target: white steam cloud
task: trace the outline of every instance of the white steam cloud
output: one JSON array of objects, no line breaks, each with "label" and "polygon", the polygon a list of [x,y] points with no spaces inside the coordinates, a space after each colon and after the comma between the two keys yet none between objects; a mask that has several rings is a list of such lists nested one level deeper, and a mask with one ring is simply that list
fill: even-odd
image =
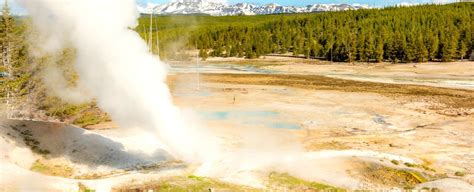
[{"label": "white steam cloud", "polygon": [[162,141],[170,148],[166,149],[181,160],[196,162],[201,162],[206,157],[212,157],[213,148],[217,146],[203,131],[186,124],[182,117],[180,109],[173,105],[169,90],[165,82],[167,73],[165,69],[165,65],[149,54],[147,45],[134,30],[130,30],[136,26],[139,15],[133,0],[18,0],[26,9],[31,17],[39,33],[40,47],[45,53],[53,55],[65,48],[70,46],[74,48],[77,56],[74,66],[79,75],[79,80],[78,84],[97,100],[99,107],[109,113],[116,122],[122,127],[147,129],[156,133]]},{"label": "white steam cloud", "polygon": [[[168,146],[166,150],[180,159],[188,162],[201,164],[195,174],[220,178],[233,182],[257,186],[262,186],[255,176],[256,172],[268,169],[286,171],[309,170],[305,164],[299,169],[294,168],[294,164],[300,164],[303,151],[299,143],[289,144],[280,142],[280,137],[269,135],[264,131],[252,130],[242,131],[240,143],[235,146],[220,145],[214,135],[185,123],[188,119],[183,118],[180,109],[174,106],[168,87],[165,83],[166,75],[165,65],[149,54],[147,45],[131,28],[135,27],[138,14],[134,0],[20,0],[33,20],[40,37],[35,38],[44,54],[53,55],[60,53],[65,47],[74,47],[77,56],[74,66],[79,75],[78,85],[86,92],[96,99],[99,107],[109,113],[112,117],[121,127],[144,128],[157,133],[161,141]],[[58,69],[54,69],[49,73],[59,75]],[[53,76],[51,79],[62,80]]]},{"label": "white steam cloud", "polygon": [[[237,138],[228,139],[226,145],[220,145],[215,136],[188,123],[189,119],[183,118],[181,110],[174,105],[168,88],[165,82],[166,74],[165,65],[151,55],[145,42],[131,28],[135,27],[139,15],[134,0],[18,0],[27,10],[34,22],[40,36],[35,39],[43,54],[53,55],[58,54],[65,48],[73,47],[77,57],[73,66],[79,75],[78,88],[97,100],[99,107],[109,113],[116,122],[122,127],[146,129],[156,133],[162,142],[168,146],[166,150],[182,160],[193,163],[201,163],[200,167],[196,170],[196,174],[219,178],[233,182],[260,187],[265,187],[257,178],[263,172],[270,170],[289,173],[305,179],[322,181],[339,186],[351,186],[355,188],[359,185],[359,181],[350,177],[344,168],[345,158],[354,156],[371,157],[381,155],[362,151],[330,151],[318,153],[306,152],[294,135],[289,135],[285,132],[269,134],[266,130],[238,130]],[[51,80],[65,81],[59,77],[60,71],[53,65]],[[82,94],[76,94],[72,97],[80,97]],[[58,85],[64,88],[63,84]]]}]

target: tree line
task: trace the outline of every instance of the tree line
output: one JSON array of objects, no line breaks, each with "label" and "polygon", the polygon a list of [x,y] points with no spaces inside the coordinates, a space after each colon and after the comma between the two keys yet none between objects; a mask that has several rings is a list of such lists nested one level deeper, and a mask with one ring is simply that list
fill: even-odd
[{"label": "tree line", "polygon": [[26,79],[28,79],[30,75],[26,66],[29,58],[28,53],[28,48],[25,42],[26,37],[25,32],[25,25],[13,16],[10,15],[10,11],[7,5],[5,5],[2,10],[2,14],[0,17],[0,58],[1,62],[0,69],[1,74],[0,83],[1,87],[0,91],[0,95],[3,101],[13,105],[14,99],[17,95],[24,95],[27,90],[24,88],[28,86]]},{"label": "tree line", "polygon": [[[155,54],[159,54],[161,59],[178,60],[185,60],[195,56],[186,51],[197,49],[196,48],[196,44],[189,40],[191,39],[201,32],[209,29],[224,28],[237,25],[244,26],[255,26],[279,19],[278,15],[268,15],[246,16],[237,17],[233,16],[221,16],[217,17],[206,15],[154,15],[151,17],[147,14],[142,14],[139,20],[139,24],[135,29],[147,43],[151,37],[153,43],[151,51]],[[295,16],[286,15],[289,18]]]},{"label": "tree line", "polygon": [[[472,52],[474,45],[473,33],[474,29],[474,3],[456,3],[445,5],[424,5],[409,7],[392,7],[381,9],[369,9],[348,11],[290,15],[279,15],[275,20],[255,25],[239,25],[234,23],[224,27],[215,27],[209,26],[196,30],[189,39],[189,44],[198,46],[200,57],[205,58],[210,56],[254,58],[269,54],[286,54],[344,62],[360,61],[365,62],[380,62],[384,61],[401,62],[451,61],[468,57]],[[250,17],[248,16],[235,16],[234,20],[238,21],[240,17]]]}]

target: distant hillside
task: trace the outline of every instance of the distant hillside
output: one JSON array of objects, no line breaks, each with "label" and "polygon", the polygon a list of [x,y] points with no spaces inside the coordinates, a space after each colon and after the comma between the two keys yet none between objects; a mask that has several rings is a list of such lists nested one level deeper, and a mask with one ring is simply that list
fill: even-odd
[{"label": "distant hillside", "polygon": [[[172,58],[183,49],[193,49],[197,46],[200,50],[200,56],[204,58],[209,56],[236,57],[253,58],[268,54],[282,54],[289,53],[300,56],[347,62],[357,61],[370,62],[379,62],[384,61],[403,62],[448,61],[469,57],[474,47],[473,34],[474,3],[457,3],[444,5],[423,5],[407,7],[393,7],[382,9],[366,9],[338,12],[269,15],[212,17],[208,16],[164,16],[156,17],[157,25],[153,28],[155,37],[158,30],[160,41],[160,55],[165,58]],[[149,24],[149,18],[145,17],[140,20],[141,25],[137,29],[144,37]],[[169,47],[173,47],[173,51],[167,51]],[[178,47],[175,42],[181,42]],[[172,41],[173,46],[168,46]]]}]

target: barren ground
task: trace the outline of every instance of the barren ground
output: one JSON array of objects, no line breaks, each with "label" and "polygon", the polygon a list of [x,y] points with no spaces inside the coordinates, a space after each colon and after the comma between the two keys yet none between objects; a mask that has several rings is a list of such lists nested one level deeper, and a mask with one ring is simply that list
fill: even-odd
[{"label": "barren ground", "polygon": [[[339,64],[294,58],[268,57],[259,60],[223,59],[211,59],[205,62],[197,69],[191,64],[175,65],[168,80],[176,104],[188,113],[195,115],[196,122],[210,129],[226,142],[226,148],[230,151],[241,149],[243,155],[236,159],[223,159],[224,170],[235,161],[249,165],[253,164],[251,156],[269,153],[270,160],[283,158],[294,149],[301,150],[304,158],[293,165],[282,165],[252,172],[260,181],[255,181],[238,174],[223,177],[220,172],[202,177],[192,175],[195,167],[176,161],[160,148],[161,144],[149,137],[149,133],[137,132],[109,123],[90,126],[93,132],[62,124],[26,121],[2,121],[0,147],[2,155],[1,163],[2,191],[21,190],[21,185],[30,185],[45,191],[66,189],[71,190],[87,187],[100,191],[113,189],[117,191],[138,190],[187,190],[182,186],[200,191],[210,188],[218,189],[252,191],[265,187],[270,190],[369,189],[437,188],[447,191],[473,191],[474,179],[474,94],[472,87],[474,75],[474,62],[443,63],[411,64]],[[140,152],[145,146],[150,153]],[[146,145],[135,141],[147,141]]]}]

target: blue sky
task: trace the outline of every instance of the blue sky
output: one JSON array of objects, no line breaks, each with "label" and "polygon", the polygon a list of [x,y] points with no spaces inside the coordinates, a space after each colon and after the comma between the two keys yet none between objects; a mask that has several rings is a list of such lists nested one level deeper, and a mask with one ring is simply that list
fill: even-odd
[{"label": "blue sky", "polygon": [[[372,6],[382,7],[402,3],[446,3],[456,1],[454,0],[213,0],[216,1],[225,1],[230,4],[233,4],[243,2],[252,3],[261,5],[271,3],[276,3],[282,5],[290,5],[303,6],[311,4],[322,3],[333,3],[340,4],[338,3],[359,4],[366,4]],[[16,14],[24,14],[25,12],[20,6],[15,3],[15,0],[8,0],[13,13]],[[171,1],[169,0],[137,0],[138,3],[145,4],[148,2],[159,3],[166,3]],[[1,0],[0,7],[3,7],[3,0]]]}]

